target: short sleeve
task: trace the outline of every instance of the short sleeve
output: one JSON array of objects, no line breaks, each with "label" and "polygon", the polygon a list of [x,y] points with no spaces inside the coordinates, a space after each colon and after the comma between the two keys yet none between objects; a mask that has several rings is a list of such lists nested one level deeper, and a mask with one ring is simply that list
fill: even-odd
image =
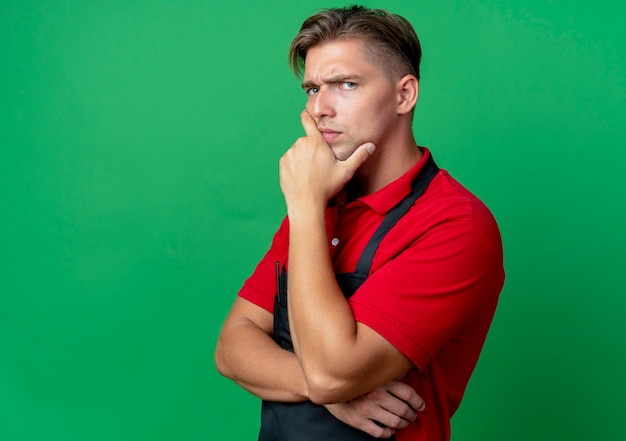
[{"label": "short sleeve", "polygon": [[273,313],[274,298],[277,288],[276,282],[277,278],[277,262],[280,269],[287,259],[288,247],[288,223],[285,217],[279,229],[274,236],[270,247],[255,269],[251,276],[245,281],[238,295],[243,298],[272,313]]},{"label": "short sleeve", "polygon": [[376,331],[407,356],[421,370],[452,338],[462,338],[462,331],[470,321],[480,320],[481,315],[491,315],[483,318],[490,323],[493,312],[493,300],[499,295],[504,279],[501,242],[494,221],[495,233],[489,223],[483,223],[475,218],[467,220],[453,220],[437,224],[428,230],[403,251],[376,270],[359,289],[350,300],[355,319]]}]

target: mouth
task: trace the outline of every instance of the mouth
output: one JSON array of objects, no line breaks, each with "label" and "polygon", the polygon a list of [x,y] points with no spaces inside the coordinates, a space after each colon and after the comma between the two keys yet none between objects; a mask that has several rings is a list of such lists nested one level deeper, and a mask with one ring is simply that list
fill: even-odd
[{"label": "mouth", "polygon": [[325,128],[318,129],[322,135],[327,143],[329,143],[329,144],[337,139],[341,133],[341,132],[336,131]]}]

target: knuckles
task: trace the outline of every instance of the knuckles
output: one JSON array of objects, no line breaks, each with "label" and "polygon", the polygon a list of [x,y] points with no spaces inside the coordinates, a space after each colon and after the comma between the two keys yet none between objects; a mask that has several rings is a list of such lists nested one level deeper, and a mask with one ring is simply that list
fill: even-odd
[{"label": "knuckles", "polygon": [[381,439],[382,438],[386,438],[390,437],[393,432],[389,429],[385,429],[381,427],[377,426],[374,426],[370,432],[371,433],[369,434],[375,438]]},{"label": "knuckles", "polygon": [[367,398],[375,402],[379,402],[383,400],[387,394],[387,392],[380,389],[381,388],[376,388],[366,394]]}]

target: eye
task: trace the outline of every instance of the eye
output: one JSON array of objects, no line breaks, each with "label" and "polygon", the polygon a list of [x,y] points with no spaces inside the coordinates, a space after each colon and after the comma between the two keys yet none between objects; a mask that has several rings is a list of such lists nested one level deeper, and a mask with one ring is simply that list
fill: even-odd
[{"label": "eye", "polygon": [[351,90],[356,88],[357,86],[357,84],[353,82],[348,81],[341,83],[341,88],[345,90]]},{"label": "eye", "polygon": [[305,93],[310,96],[317,94],[317,93],[319,90],[319,88],[314,87],[310,87],[305,90]]}]

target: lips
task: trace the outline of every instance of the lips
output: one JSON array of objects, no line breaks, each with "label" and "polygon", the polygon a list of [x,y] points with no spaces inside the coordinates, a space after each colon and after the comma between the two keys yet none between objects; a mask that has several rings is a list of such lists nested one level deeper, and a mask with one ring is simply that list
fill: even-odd
[{"label": "lips", "polygon": [[337,131],[336,131],[325,128],[320,128],[320,132],[326,141],[326,142],[330,143],[335,140],[337,139],[337,137],[342,133]]}]

